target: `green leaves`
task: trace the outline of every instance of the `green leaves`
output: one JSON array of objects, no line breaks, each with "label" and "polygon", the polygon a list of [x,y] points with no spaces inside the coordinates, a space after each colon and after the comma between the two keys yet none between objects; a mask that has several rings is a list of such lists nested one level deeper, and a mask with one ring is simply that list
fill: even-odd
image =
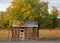
[{"label": "green leaves", "polygon": [[[30,20],[34,20],[38,18],[39,22],[39,27],[42,28],[47,28],[53,26],[51,25],[55,23],[52,22],[56,22],[52,20],[54,19],[55,20],[53,16],[55,16],[53,14],[57,14],[57,9],[54,8],[52,12],[52,15],[51,16],[48,12],[48,2],[40,2],[40,0],[13,0],[12,4],[11,5],[8,9],[8,11],[7,9],[8,13],[12,19],[11,18],[11,22],[14,22],[15,20],[22,21]],[[17,24],[18,24],[18,23],[17,22]]]},{"label": "green leaves", "polygon": [[[39,3],[38,2],[38,0],[23,0],[25,1],[21,0],[13,0],[11,7],[12,6],[13,6],[10,11],[10,13],[14,19],[22,20],[22,21],[26,20],[30,18],[30,16],[32,16],[31,20],[33,19],[37,19],[35,18],[38,17],[38,13],[41,11],[39,11],[40,5],[36,3]],[[18,2],[18,3],[17,4],[17,2]],[[14,5],[14,3],[15,3],[15,4]],[[17,7],[16,8],[16,6],[17,6]],[[37,2],[36,2],[36,1],[37,1]]]}]

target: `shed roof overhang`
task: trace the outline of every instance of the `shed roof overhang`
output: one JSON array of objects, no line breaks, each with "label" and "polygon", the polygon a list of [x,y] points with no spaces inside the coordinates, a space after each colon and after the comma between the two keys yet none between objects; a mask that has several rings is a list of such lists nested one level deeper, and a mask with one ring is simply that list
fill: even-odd
[{"label": "shed roof overhang", "polygon": [[21,25],[12,24],[12,27],[38,27],[38,21],[30,21],[28,20],[26,21]]}]

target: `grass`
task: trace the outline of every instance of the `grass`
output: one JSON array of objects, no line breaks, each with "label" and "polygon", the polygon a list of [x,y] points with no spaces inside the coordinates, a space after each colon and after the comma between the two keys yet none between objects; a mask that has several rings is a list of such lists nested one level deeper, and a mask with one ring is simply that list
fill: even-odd
[{"label": "grass", "polygon": [[4,30],[0,30],[0,40],[11,40],[11,35],[12,37],[11,30],[8,30],[6,29]]},{"label": "grass", "polygon": [[60,39],[60,30],[54,29],[56,30],[50,30],[46,29],[44,30],[45,29],[40,29],[39,32],[39,39]]}]

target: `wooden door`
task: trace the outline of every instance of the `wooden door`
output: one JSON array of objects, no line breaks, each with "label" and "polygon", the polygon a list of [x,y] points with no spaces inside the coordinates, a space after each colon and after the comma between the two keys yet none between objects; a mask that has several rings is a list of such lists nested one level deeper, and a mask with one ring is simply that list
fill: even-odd
[{"label": "wooden door", "polygon": [[20,29],[19,39],[21,40],[25,40],[25,29]]}]

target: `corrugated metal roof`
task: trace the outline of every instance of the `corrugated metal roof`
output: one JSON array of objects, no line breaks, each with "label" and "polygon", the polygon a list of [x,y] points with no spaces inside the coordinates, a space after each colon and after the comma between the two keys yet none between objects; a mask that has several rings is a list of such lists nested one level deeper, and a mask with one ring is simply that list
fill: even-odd
[{"label": "corrugated metal roof", "polygon": [[26,21],[21,25],[20,26],[15,24],[12,25],[12,27],[38,27],[38,22],[36,21],[28,21],[30,20]]}]

